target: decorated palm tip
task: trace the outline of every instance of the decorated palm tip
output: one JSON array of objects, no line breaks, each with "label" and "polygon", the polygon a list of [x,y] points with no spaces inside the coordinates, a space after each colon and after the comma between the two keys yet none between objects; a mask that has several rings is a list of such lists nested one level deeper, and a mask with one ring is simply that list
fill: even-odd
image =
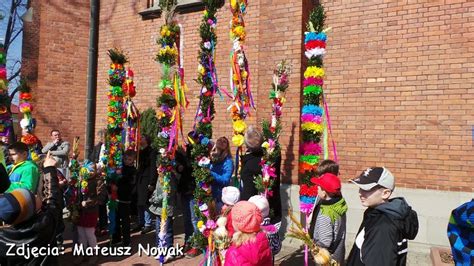
[{"label": "decorated palm tip", "polygon": [[9,138],[12,132],[12,124],[13,122],[9,106],[10,106],[10,99],[8,93],[8,84],[6,63],[6,55],[4,45],[0,42],[0,137],[5,137]]},{"label": "decorated palm tip", "polygon": [[272,102],[272,112],[270,120],[266,120],[262,121],[262,129],[264,141],[262,145],[264,155],[261,160],[262,170],[262,174],[255,177],[255,184],[258,192],[267,197],[271,197],[273,194],[272,188],[276,178],[277,177],[276,166],[277,161],[280,160],[281,152],[281,147],[279,141],[279,137],[282,129],[281,120],[283,105],[286,101],[285,95],[286,91],[289,86],[289,76],[291,72],[291,66],[284,60],[278,63],[273,72],[272,83],[270,89],[269,98]]}]

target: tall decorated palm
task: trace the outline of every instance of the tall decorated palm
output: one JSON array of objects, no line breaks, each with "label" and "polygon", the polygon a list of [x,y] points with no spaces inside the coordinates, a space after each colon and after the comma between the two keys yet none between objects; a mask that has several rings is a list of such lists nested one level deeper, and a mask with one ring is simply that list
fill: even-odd
[{"label": "tall decorated palm", "polygon": [[230,36],[232,43],[232,48],[230,57],[231,61],[231,70],[230,85],[232,92],[233,101],[229,108],[233,124],[233,133],[232,142],[236,148],[236,165],[234,179],[236,185],[239,178],[240,168],[241,164],[239,158],[242,154],[244,141],[244,135],[247,127],[245,120],[250,113],[251,109],[255,107],[251,92],[250,79],[250,71],[248,62],[245,54],[244,47],[246,36],[246,31],[244,19],[247,7],[247,0],[230,0],[230,9],[232,13]]},{"label": "tall decorated palm", "polygon": [[[158,125],[157,129],[158,133],[156,140],[160,155],[158,161],[158,186],[162,187],[163,195],[160,230],[158,235],[159,237],[159,246],[166,247],[165,237],[167,229],[167,225],[166,221],[168,217],[169,207],[169,202],[171,190],[170,183],[175,176],[174,171],[175,153],[178,146],[179,135],[182,134],[182,126],[183,112],[187,105],[187,101],[184,93],[186,89],[184,81],[184,71],[182,67],[182,61],[180,58],[180,48],[182,47],[181,30],[180,26],[174,19],[174,10],[176,6],[176,1],[170,0],[166,1],[160,1],[161,8],[165,11],[165,22],[160,29],[160,37],[157,42],[160,47],[155,60],[161,65],[162,73],[159,85],[161,93],[157,100],[157,104],[158,108],[157,113]],[[164,256],[160,256],[160,262],[164,264]]]},{"label": "tall decorated palm", "polygon": [[[195,233],[192,238],[192,243],[195,248],[204,249],[212,239],[212,231],[215,227],[215,202],[213,201],[211,188],[212,178],[210,170],[211,161],[210,156],[210,152],[212,148],[211,140],[213,132],[212,123],[215,114],[214,97],[219,91],[218,78],[215,63],[215,54],[217,42],[216,30],[217,22],[216,13],[218,8],[219,0],[204,0],[203,2],[205,7],[199,29],[199,33],[201,38],[200,47],[198,54],[198,75],[196,80],[200,87],[199,104],[195,119],[195,129],[189,137],[193,145],[192,155],[193,159],[193,176],[196,182],[196,187],[194,192],[194,196],[196,203],[194,211],[199,220],[198,224],[199,232]],[[206,255],[206,263],[209,264],[215,258],[209,249]]]},{"label": "tall decorated palm", "polygon": [[[111,62],[108,72],[109,77],[108,81],[109,85],[108,98],[109,100],[107,110],[107,129],[105,141],[105,156],[101,159],[105,167],[105,176],[107,184],[117,184],[117,181],[121,178],[122,174],[123,142],[122,138],[123,122],[126,113],[123,106],[124,96],[123,85],[126,79],[126,73],[124,65],[128,60],[121,50],[111,48],[108,52]],[[116,228],[117,196],[116,191],[112,191],[108,202],[109,212],[109,234],[112,236]]]},{"label": "tall decorated palm", "polygon": [[[316,170],[319,163],[322,152],[320,142],[323,136],[323,132],[325,127],[323,101],[323,80],[325,73],[323,66],[323,60],[326,50],[326,41],[327,37],[324,29],[325,15],[324,7],[321,4],[314,8],[310,14],[305,35],[305,55],[308,59],[307,63],[307,67],[304,73],[303,88],[303,106],[301,112],[301,120],[302,144],[300,148],[299,169],[302,176],[302,182],[300,186],[300,211],[306,216],[306,229],[308,226],[308,219],[313,210],[317,197],[317,186],[309,180],[316,175]],[[306,245],[305,254],[306,261],[307,261],[308,249]]]}]

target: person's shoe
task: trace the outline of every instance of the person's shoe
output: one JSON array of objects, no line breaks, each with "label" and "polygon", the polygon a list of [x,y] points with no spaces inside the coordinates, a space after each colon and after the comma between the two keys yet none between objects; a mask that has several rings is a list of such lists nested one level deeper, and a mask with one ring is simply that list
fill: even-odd
[{"label": "person's shoe", "polygon": [[153,229],[151,226],[145,226],[141,232],[141,234],[146,234],[154,230]]},{"label": "person's shoe", "polygon": [[201,251],[199,249],[192,247],[194,248],[192,248],[186,252],[185,257],[188,258],[193,258],[201,254]]}]

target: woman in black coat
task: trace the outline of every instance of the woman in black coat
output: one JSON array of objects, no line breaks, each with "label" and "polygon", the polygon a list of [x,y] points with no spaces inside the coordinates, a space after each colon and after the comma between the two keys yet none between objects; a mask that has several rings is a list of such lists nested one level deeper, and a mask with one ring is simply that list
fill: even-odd
[{"label": "woman in black coat", "polygon": [[153,230],[152,223],[152,214],[148,211],[149,201],[148,201],[153,191],[154,191],[157,180],[157,151],[151,147],[151,138],[147,136],[143,136],[140,141],[141,148],[139,156],[136,185],[137,204],[138,214],[139,226],[143,227],[142,234],[148,233]]},{"label": "woman in black coat", "polygon": [[263,142],[263,138],[262,134],[253,127],[249,127],[245,134],[245,138],[244,141],[247,148],[247,152],[241,156],[241,169],[240,173],[241,185],[241,191],[240,200],[247,200],[251,197],[258,194],[257,190],[254,183],[255,176],[262,174],[262,168],[260,164],[263,155],[263,151],[261,146]]}]

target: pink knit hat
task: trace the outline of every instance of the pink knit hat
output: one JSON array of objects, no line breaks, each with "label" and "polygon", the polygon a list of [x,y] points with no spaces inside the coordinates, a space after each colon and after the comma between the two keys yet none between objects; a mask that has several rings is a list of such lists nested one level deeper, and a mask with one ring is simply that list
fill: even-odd
[{"label": "pink knit hat", "polygon": [[240,201],[233,207],[231,211],[232,215],[232,222],[235,229],[241,232],[248,233],[252,233],[260,231],[260,225],[262,222],[262,216],[260,211],[255,204],[247,201]]}]

